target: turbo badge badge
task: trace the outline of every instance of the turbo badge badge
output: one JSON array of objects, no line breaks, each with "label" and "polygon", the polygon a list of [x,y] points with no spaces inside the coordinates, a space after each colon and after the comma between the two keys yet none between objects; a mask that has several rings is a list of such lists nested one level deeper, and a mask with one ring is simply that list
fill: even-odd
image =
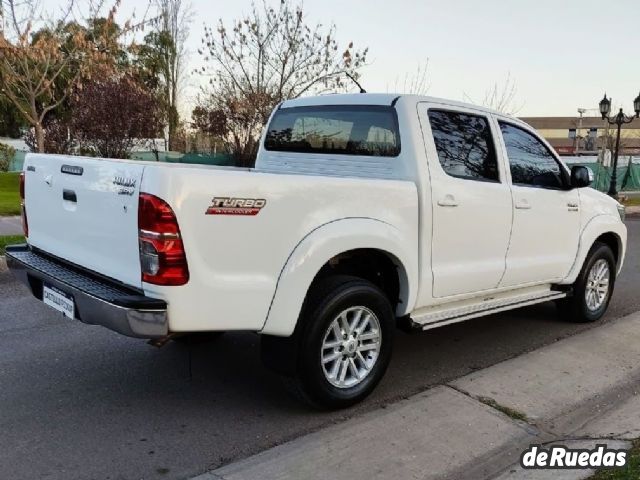
[{"label": "turbo badge badge", "polygon": [[266,204],[266,200],[264,199],[225,197],[214,197],[211,204],[207,209],[205,213],[207,215],[243,215],[252,216],[257,215]]}]

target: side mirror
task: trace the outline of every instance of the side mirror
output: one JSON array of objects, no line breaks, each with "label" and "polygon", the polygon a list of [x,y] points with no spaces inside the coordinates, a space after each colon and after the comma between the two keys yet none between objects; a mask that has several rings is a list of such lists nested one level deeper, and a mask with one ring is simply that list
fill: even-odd
[{"label": "side mirror", "polygon": [[593,182],[594,176],[592,171],[590,168],[583,166],[573,166],[571,169],[571,175],[570,182],[572,188],[580,188],[589,186]]}]

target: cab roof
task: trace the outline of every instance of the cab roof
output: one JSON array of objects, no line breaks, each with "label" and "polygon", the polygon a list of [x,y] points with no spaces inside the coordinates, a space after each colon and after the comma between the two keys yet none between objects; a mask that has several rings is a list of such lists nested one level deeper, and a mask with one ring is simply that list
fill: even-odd
[{"label": "cab roof", "polygon": [[309,106],[332,105],[384,105],[389,106],[399,101],[414,103],[422,102],[439,103],[452,106],[467,108],[503,116],[508,117],[511,116],[482,106],[457,101],[428,96],[391,93],[352,93],[348,94],[329,94],[305,97],[284,101],[279,108],[287,108]]}]

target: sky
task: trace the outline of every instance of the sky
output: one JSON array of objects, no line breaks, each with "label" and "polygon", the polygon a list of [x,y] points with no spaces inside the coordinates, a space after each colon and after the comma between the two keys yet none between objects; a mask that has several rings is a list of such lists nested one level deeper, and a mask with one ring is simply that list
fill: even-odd
[{"label": "sky", "polygon": [[[392,92],[402,88],[406,74],[412,75],[428,62],[428,95],[450,99],[482,103],[485,93],[497,83],[502,86],[509,77],[516,87],[514,102],[519,116],[576,116],[578,108],[596,109],[605,91],[613,100],[613,106],[632,110],[633,100],[640,92],[640,0],[429,0],[304,0],[303,9],[309,23],[336,24],[337,39],[343,46],[353,41],[356,48],[369,47],[368,65],[361,70],[361,83],[368,92]],[[251,0],[191,0],[194,17],[187,46],[191,52],[189,72],[201,63],[197,50],[202,38],[204,25],[215,25],[220,17],[227,23],[250,11]],[[184,96],[187,102],[192,102],[202,79],[189,73]],[[125,15],[134,8],[141,13],[148,0],[122,0],[120,14]],[[48,6],[63,0],[43,0]],[[594,109],[586,115],[598,115]]]}]

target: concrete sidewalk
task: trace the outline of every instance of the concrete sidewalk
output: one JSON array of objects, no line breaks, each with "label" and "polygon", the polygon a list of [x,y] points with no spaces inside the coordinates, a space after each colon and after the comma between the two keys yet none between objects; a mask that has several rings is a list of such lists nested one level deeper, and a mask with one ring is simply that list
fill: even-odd
[{"label": "concrete sidewalk", "polygon": [[531,444],[562,443],[567,446],[589,448],[606,442],[611,448],[630,448],[630,440],[640,436],[640,399],[637,394],[640,377],[640,312],[469,375],[392,405],[330,427],[197,477],[198,480],[351,478],[356,479],[512,479],[576,479],[590,477],[592,470],[522,470],[519,465],[520,453]]},{"label": "concrete sidewalk", "polygon": [[6,217],[0,216],[0,236],[17,235],[22,235],[23,231],[21,217],[19,216],[12,216]]}]

